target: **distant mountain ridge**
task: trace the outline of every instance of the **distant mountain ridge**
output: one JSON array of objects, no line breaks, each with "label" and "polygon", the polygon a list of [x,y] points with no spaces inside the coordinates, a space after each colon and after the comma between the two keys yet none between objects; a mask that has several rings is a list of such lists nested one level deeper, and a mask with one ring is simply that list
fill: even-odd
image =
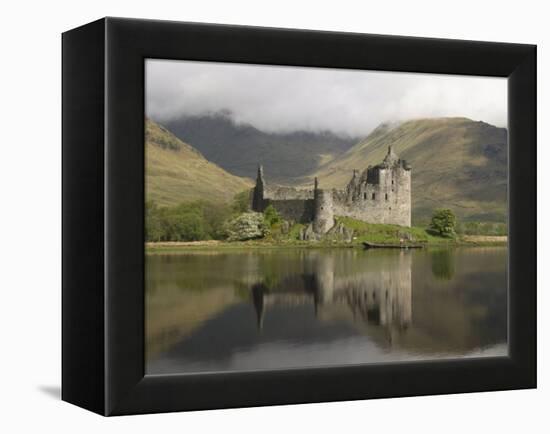
[{"label": "distant mountain ridge", "polygon": [[321,165],[343,153],[358,141],[357,137],[341,137],[331,132],[318,132],[298,131],[287,133],[274,133],[266,132],[247,124],[238,124],[225,113],[216,113],[212,115],[183,117],[163,123],[173,134],[199,151],[208,159],[232,174],[244,177],[255,177],[258,164],[262,164],[273,180],[282,183],[293,183],[298,179],[313,172]]},{"label": "distant mountain ridge", "polygon": [[322,187],[343,187],[350,179],[353,169],[364,170],[367,166],[378,164],[384,157],[390,143],[399,157],[408,161],[412,167],[412,189],[413,221],[426,221],[435,207],[450,207],[462,218],[473,220],[506,221],[507,175],[507,130],[465,118],[432,118],[407,121],[399,124],[381,124],[367,137],[339,156],[318,168],[316,172],[303,180],[302,184],[310,184],[314,176],[318,177]]},{"label": "distant mountain ridge", "polygon": [[227,203],[233,199],[234,195],[252,187],[252,180],[232,175],[208,160],[198,151],[188,144],[180,140],[164,127],[147,118],[146,122],[145,141],[146,163],[145,167],[146,187],[146,200],[151,200],[162,206],[173,206],[182,202],[198,200]]}]

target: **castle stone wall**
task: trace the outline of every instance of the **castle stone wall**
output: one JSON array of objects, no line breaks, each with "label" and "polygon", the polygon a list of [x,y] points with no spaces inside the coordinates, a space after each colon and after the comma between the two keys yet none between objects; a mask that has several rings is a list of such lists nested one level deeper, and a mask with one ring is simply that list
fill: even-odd
[{"label": "castle stone wall", "polygon": [[264,189],[264,199],[279,200],[314,200],[314,191],[305,189],[298,189],[293,187],[279,186],[266,186]]},{"label": "castle stone wall", "polygon": [[296,199],[280,200],[264,199],[264,209],[271,204],[273,205],[278,212],[285,220],[294,221],[300,223],[307,223],[313,221],[315,212],[315,205],[313,199],[304,199],[306,200]]},{"label": "castle stone wall", "polygon": [[352,195],[346,190],[333,190],[333,215],[350,217],[370,223],[393,224],[407,226],[411,226],[411,206],[410,171],[401,168],[393,169],[380,169],[378,174],[379,184],[365,183],[358,185]]}]

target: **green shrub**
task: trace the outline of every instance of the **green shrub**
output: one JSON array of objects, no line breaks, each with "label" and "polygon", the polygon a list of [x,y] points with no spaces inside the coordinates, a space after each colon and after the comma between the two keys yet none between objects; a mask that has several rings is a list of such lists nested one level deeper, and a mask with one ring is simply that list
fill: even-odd
[{"label": "green shrub", "polygon": [[204,224],[204,220],[201,215],[193,211],[186,213],[169,213],[164,217],[165,231],[167,235],[167,239],[173,241],[194,241],[203,240],[208,238],[208,234],[205,229]]},{"label": "green shrub", "polygon": [[275,208],[271,205],[269,205],[264,211],[264,218],[266,222],[266,224],[270,226],[270,227],[281,222],[282,222],[282,218]]},{"label": "green shrub", "polygon": [[229,206],[202,201],[183,203],[174,207],[158,207],[154,202],[148,201],[145,207],[145,233],[147,241],[193,241],[213,239],[220,239],[224,237],[224,223],[231,215],[231,210]]},{"label": "green shrub", "polygon": [[269,233],[269,228],[268,228],[262,213],[250,212],[243,213],[227,222],[225,226],[225,235],[229,241],[246,241],[246,240],[262,238]]},{"label": "green shrub", "polygon": [[446,237],[454,237],[456,234],[455,226],[456,228],[456,217],[453,212],[449,209],[436,209],[433,214],[430,224],[430,229],[438,234],[438,235]]}]

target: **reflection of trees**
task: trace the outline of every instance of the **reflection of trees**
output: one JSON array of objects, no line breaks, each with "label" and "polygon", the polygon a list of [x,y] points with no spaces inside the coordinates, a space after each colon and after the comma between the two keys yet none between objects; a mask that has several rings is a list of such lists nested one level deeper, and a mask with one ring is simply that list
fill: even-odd
[{"label": "reflection of trees", "polygon": [[[506,342],[507,327],[506,264],[507,248],[457,248],[433,251],[429,250],[414,258],[412,278],[413,283],[414,333],[408,335],[408,339],[401,343],[403,347],[413,349],[421,348],[425,351],[435,352],[470,351],[498,343]],[[449,265],[445,274],[445,281],[434,273],[434,252],[436,267],[443,268],[440,263]]]},{"label": "reflection of trees", "polygon": [[435,278],[443,280],[450,280],[454,276],[455,270],[455,260],[453,250],[449,249],[442,249],[440,250],[434,250],[431,254],[431,264],[432,272]]}]

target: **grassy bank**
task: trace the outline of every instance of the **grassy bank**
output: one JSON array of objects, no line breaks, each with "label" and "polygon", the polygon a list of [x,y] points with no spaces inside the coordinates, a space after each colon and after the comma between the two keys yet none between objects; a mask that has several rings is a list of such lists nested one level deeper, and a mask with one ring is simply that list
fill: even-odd
[{"label": "grassy bank", "polygon": [[428,247],[435,246],[473,246],[506,245],[507,241],[507,236],[495,236],[467,235],[450,238],[437,236],[422,227],[404,227],[395,225],[377,224],[371,224],[345,217],[338,217],[336,222],[342,224],[347,228],[353,230],[353,239],[349,242],[332,239],[326,239],[319,241],[299,241],[299,235],[303,225],[295,224],[284,234],[280,225],[274,225],[269,235],[260,239],[245,241],[231,241],[212,240],[181,242],[163,242],[147,243],[147,251],[151,253],[168,253],[191,249],[205,250],[214,249],[241,249],[270,248],[315,248],[340,247],[345,248],[362,247],[364,241],[379,244],[392,244],[399,243],[401,239],[405,238]]},{"label": "grassy bank", "polygon": [[502,245],[507,243],[507,236],[463,235],[458,235],[453,238],[438,236],[428,229],[421,227],[404,227],[395,225],[383,224],[372,224],[346,217],[338,217],[337,221],[342,222],[345,226],[354,231],[354,242],[360,244],[367,242],[383,244],[392,244],[399,243],[402,238],[406,238],[411,240],[415,243],[424,244],[428,246],[437,245],[437,246],[448,245]]}]

